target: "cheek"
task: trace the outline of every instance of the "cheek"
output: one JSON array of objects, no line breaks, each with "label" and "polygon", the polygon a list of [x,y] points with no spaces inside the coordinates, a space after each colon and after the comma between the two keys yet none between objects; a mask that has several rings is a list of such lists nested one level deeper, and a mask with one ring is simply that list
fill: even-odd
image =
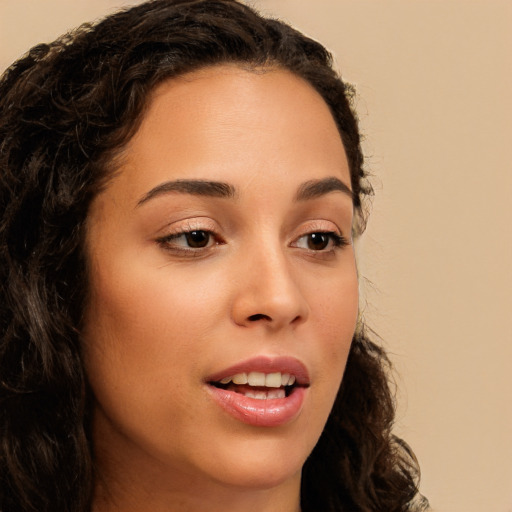
[{"label": "cheek", "polygon": [[173,272],[171,267],[153,268],[149,265],[123,265],[121,260],[118,264],[109,267],[105,265],[95,272],[92,297],[89,314],[90,324],[102,331],[102,335],[126,351],[133,340],[133,350],[143,351],[161,344],[168,349],[172,346],[178,351],[182,344],[190,345],[192,338],[186,336],[187,332],[198,331],[199,335],[213,326],[218,318],[218,306],[219,291],[217,285],[206,282],[201,274],[189,274]]},{"label": "cheek", "polygon": [[[132,438],[143,439],[142,429],[149,429],[154,433],[164,425],[178,429],[181,421],[185,421],[190,407],[190,383],[200,381],[200,370],[197,365],[219,314],[214,309],[215,303],[212,293],[194,283],[186,283],[164,278],[167,269],[158,269],[153,272],[141,271],[134,266],[118,264],[110,267],[105,261],[101,269],[95,269],[91,298],[86,316],[84,336],[84,358],[89,380],[99,407],[112,424],[122,427]],[[151,425],[147,424],[142,418],[151,418]],[[164,402],[170,406],[163,408]]]},{"label": "cheek", "polygon": [[184,387],[202,381],[204,369],[199,365],[206,350],[212,357],[217,349],[213,347],[225,307],[225,281],[206,268],[203,272],[176,272],[171,265],[152,265],[152,261],[134,264],[137,259],[132,255],[123,259],[118,253],[115,263],[103,258],[101,268],[95,267],[91,285],[93,291],[87,313],[84,352],[89,380],[97,398],[106,409],[116,410],[120,403],[130,403],[151,415],[151,408],[162,399],[169,401],[168,390],[173,389],[172,399],[175,406],[186,408],[185,394],[180,392]]},{"label": "cheek", "polygon": [[318,365],[315,372],[317,399],[313,402],[318,405],[315,415],[326,421],[342,379],[356,326],[358,314],[358,280],[355,265],[348,267],[335,279],[324,281],[324,287],[309,290],[309,293],[314,294],[315,300],[310,302],[312,306],[311,316],[318,341],[316,345],[311,347],[311,357],[317,357]]},{"label": "cheek", "polygon": [[310,302],[313,308],[311,316],[317,327],[322,333],[324,339],[329,340],[334,351],[343,351],[343,347],[350,343],[356,326],[359,307],[359,288],[355,263],[347,267],[337,278],[323,281],[323,286],[309,291],[313,298]]}]

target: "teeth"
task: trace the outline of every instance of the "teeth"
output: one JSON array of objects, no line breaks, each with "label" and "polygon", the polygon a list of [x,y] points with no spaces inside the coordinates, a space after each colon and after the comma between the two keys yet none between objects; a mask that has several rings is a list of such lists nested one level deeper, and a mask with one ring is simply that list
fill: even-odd
[{"label": "teeth", "polygon": [[284,389],[274,389],[267,392],[267,397],[268,399],[285,398],[286,394]]},{"label": "teeth", "polygon": [[265,374],[260,372],[250,372],[247,377],[248,383],[251,386],[265,386]]},{"label": "teeth", "polygon": [[250,386],[259,387],[279,388],[282,386],[289,386],[294,384],[296,380],[295,376],[285,373],[276,372],[267,374],[260,372],[251,372],[249,373],[239,373],[232,376],[226,377],[220,380],[220,384],[228,384],[231,382],[238,385],[242,385],[249,384]]},{"label": "teeth", "polygon": [[269,399],[274,399],[285,398],[285,389],[273,389],[268,391],[247,391],[245,394],[246,397],[258,399],[262,400]]},{"label": "teeth", "polygon": [[248,382],[248,378],[246,373],[241,373],[233,376],[231,379],[232,380],[234,384],[241,384],[239,385],[247,384]]},{"label": "teeth", "polygon": [[281,375],[278,371],[277,373],[271,373],[266,375],[265,378],[265,386],[268,387],[276,388],[280,388],[282,384],[282,380]]}]

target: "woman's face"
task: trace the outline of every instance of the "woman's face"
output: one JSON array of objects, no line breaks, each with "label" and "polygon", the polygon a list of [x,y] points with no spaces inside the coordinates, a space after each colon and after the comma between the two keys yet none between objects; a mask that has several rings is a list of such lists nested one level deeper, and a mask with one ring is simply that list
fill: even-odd
[{"label": "woman's face", "polygon": [[146,486],[205,484],[236,488],[263,488],[300,483],[300,469],[320,436],[340,384],[356,322],[358,306],[358,287],[351,235],[353,213],[348,165],[340,137],[326,103],[308,84],[285,70],[251,72],[227,65],[208,68],[162,84],[155,91],[140,128],[124,150],[119,170],[106,188],[93,201],[88,221],[87,250],[90,263],[90,297],[85,317],[84,340],[85,364],[95,398],[93,437],[99,470],[131,485],[142,480]]}]

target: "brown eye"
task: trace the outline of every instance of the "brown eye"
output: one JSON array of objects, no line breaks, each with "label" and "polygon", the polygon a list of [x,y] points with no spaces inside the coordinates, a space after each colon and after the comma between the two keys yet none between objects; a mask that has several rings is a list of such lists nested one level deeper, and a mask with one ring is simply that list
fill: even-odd
[{"label": "brown eye", "polygon": [[184,234],[188,246],[192,248],[203,248],[209,245],[210,239],[210,233],[206,231],[200,230],[194,230],[196,231],[191,231]]},{"label": "brown eye", "polygon": [[317,252],[328,252],[344,246],[348,244],[345,238],[341,235],[331,231],[319,232],[314,232],[308,233],[298,238],[292,245],[299,248]]},{"label": "brown eye", "polygon": [[212,231],[205,229],[201,230],[197,230],[183,231],[167,235],[155,240],[161,247],[167,251],[178,253],[181,255],[185,254],[197,256],[203,254],[214,246],[217,245],[221,245],[224,243],[221,238]]},{"label": "brown eye", "polygon": [[331,237],[329,233],[317,232],[319,233],[310,233],[307,237],[307,245],[308,249],[317,251],[325,249],[329,244]]}]

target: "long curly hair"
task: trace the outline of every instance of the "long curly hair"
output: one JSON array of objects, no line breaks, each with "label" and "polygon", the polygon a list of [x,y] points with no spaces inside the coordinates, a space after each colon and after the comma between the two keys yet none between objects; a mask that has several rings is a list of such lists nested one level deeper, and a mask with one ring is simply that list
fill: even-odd
[{"label": "long curly hair", "polygon": [[[223,63],[235,63],[248,69],[285,68],[310,83],[326,101],[336,122],[348,157],[356,216],[355,232],[362,232],[365,221],[364,200],[371,192],[364,171],[357,119],[351,106],[353,91],[333,70],[331,55],[319,44],[279,21],[265,18],[236,0],[153,0],[112,15],[95,24],[86,24],[50,44],[37,45],[7,70],[0,83],[0,512],[90,512],[95,473],[88,426],[91,397],[81,358],[80,327],[88,289],[84,244],[85,226],[89,205],[115,171],[116,157],[140,125],[150,93],[160,82],[200,68]],[[301,499],[303,512],[366,511],[391,512],[421,510],[412,503],[418,491],[419,468],[409,447],[390,433],[395,414],[393,396],[388,382],[389,362],[383,350],[367,338],[364,328],[356,330],[343,381],[330,416],[319,441],[303,468]]]}]

